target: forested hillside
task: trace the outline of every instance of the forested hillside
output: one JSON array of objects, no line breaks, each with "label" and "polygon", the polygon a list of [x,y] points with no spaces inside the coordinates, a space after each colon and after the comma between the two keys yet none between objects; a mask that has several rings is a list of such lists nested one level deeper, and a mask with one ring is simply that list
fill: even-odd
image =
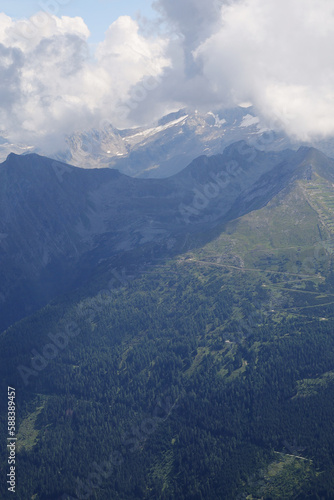
[{"label": "forested hillside", "polygon": [[[265,205],[233,221],[216,228],[206,244],[200,236],[183,237],[183,251],[180,241],[169,242],[175,255],[162,258],[162,250],[146,245],[147,255],[135,251],[127,261],[104,261],[85,285],[6,330],[0,338],[2,394],[9,384],[17,390],[18,424],[17,463],[18,475],[17,498],[40,500],[64,498],[121,499],[231,499],[334,498],[334,336],[334,274],[332,252],[330,180],[314,166],[312,171],[296,176]],[[2,398],[1,440],[6,441],[5,402]]]}]

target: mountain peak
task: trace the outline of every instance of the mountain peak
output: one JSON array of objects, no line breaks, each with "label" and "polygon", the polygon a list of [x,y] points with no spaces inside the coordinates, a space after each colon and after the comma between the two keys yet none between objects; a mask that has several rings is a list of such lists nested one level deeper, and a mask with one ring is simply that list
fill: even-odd
[{"label": "mountain peak", "polygon": [[165,125],[170,122],[178,119],[182,117],[187,115],[187,112],[185,108],[183,108],[178,111],[170,113],[161,118],[158,122],[158,126],[162,126]]},{"label": "mountain peak", "polygon": [[8,163],[12,162],[17,159],[20,155],[19,155],[15,153],[11,152],[7,157],[5,161],[6,162],[10,162]]},{"label": "mountain peak", "polygon": [[301,146],[303,147],[299,148],[298,152],[305,154],[305,157],[316,158],[326,158],[326,155],[325,155],[319,150],[313,147]]},{"label": "mountain peak", "polygon": [[311,166],[312,171],[316,171],[320,176],[324,177],[328,180],[334,181],[334,160],[328,157],[323,153],[317,149],[313,147],[307,147],[303,146],[297,150],[297,156],[301,168],[305,168],[309,169]]},{"label": "mountain peak", "polygon": [[9,163],[16,162],[21,159],[21,160],[25,158],[34,159],[47,159],[48,161],[52,161],[50,159],[44,156],[42,156],[36,153],[31,153],[17,154],[13,152],[11,152],[7,157],[5,161],[5,162]]},{"label": "mountain peak", "polygon": [[238,141],[233,143],[226,147],[224,151],[225,154],[230,157],[237,157],[244,156],[249,159],[256,156],[259,152],[259,150],[245,141],[246,140],[240,140]]}]

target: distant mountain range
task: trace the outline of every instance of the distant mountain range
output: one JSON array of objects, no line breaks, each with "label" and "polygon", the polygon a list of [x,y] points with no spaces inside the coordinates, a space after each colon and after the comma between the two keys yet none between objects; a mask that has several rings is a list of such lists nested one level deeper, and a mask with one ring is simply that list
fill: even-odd
[{"label": "distant mountain range", "polygon": [[[241,141],[228,146],[222,154],[209,157],[200,156],[181,172],[166,179],[138,179],[127,176],[114,169],[80,169],[34,154],[18,156],[12,153],[0,167],[0,243],[1,255],[0,314],[2,328],[31,312],[90,276],[99,263],[114,256],[124,256],[139,249],[158,245],[162,253],[178,249],[178,242],[188,233],[194,241],[204,241],[216,227],[273,203],[273,199],[296,183],[298,179],[320,178],[324,189],[331,191],[331,183],[334,178],[334,161],[315,149],[303,147],[296,151],[262,152]],[[298,191],[308,204],[325,203],[306,187]],[[290,220],[284,231],[295,231],[294,222]],[[312,228],[312,235],[306,234],[307,238],[317,239],[319,231]],[[324,216],[330,208],[325,206],[321,220],[330,220],[331,215]],[[302,216],[297,213],[297,221]]]},{"label": "distant mountain range", "polygon": [[267,142],[262,138],[266,129],[261,124],[253,109],[242,107],[219,113],[195,113],[184,110],[166,116],[150,126],[126,130],[119,130],[109,127],[99,131],[95,130],[73,135],[68,141],[69,149],[58,158],[74,165],[87,168],[107,166],[117,168],[125,174],[136,177],[164,178],[177,173],[198,156],[222,153],[226,146],[240,140],[245,140],[250,143],[256,143],[257,148],[275,150],[290,146],[290,141],[282,135],[272,134]]},{"label": "distant mountain range", "polygon": [[[110,124],[102,128],[78,132],[67,138],[68,147],[51,157],[65,163],[83,168],[117,168],[123,173],[133,177],[154,178],[164,178],[179,172],[193,160],[201,155],[211,155],[222,153],[226,146],[240,140],[244,140],[258,149],[266,151],[280,151],[289,147],[296,150],[302,145],[314,146],[329,156],[334,156],[334,140],[330,138],[304,143],[290,138],[284,133],[271,130],[261,121],[253,107],[238,107],[225,111],[204,113],[182,110],[165,116],[156,122],[146,126],[122,130],[117,129]],[[37,149],[34,145],[12,144],[5,138],[0,138],[0,160],[5,160],[9,153],[24,154],[33,152],[50,157],[50,151]]]},{"label": "distant mountain range", "polygon": [[[198,157],[174,176],[158,179],[132,178],[112,168],[83,169],[34,154],[10,155],[0,166],[0,329],[0,382],[2,395],[12,386],[17,389],[17,461],[20,467],[17,499],[120,498],[125,500],[182,499],[297,499],[334,498],[334,340],[334,161],[315,148],[285,149],[281,151],[261,151],[241,140],[227,146],[222,154]],[[8,400],[0,397],[0,440],[7,442]],[[6,498],[6,482],[0,481],[0,498]],[[5,455],[0,463],[3,473],[8,465]]]}]

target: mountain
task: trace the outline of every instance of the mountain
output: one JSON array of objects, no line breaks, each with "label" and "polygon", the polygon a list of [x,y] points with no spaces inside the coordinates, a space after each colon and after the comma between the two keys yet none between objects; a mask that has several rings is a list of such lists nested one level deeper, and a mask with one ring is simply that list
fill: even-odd
[{"label": "mountain", "polygon": [[[202,156],[196,159],[183,171],[167,179],[136,179],[127,176],[114,169],[79,169],[34,154],[19,156],[12,154],[0,167],[0,180],[1,184],[0,205],[2,216],[0,223],[2,280],[0,286],[2,327],[7,326],[87,278],[101,261],[112,257],[123,258],[128,254],[136,253],[138,248],[145,253],[148,247],[156,245],[160,248],[174,246],[186,235],[208,234],[220,223],[236,218],[267,203],[301,171],[311,150],[302,147],[297,153],[291,150],[267,153],[257,150],[241,141],[226,148],[223,154],[210,157]],[[316,164],[325,164],[327,177],[331,160],[326,158],[320,162],[320,153],[311,153],[319,156]],[[194,241],[200,236],[192,236]]]},{"label": "mountain", "polygon": [[14,153],[18,155],[30,153],[34,153],[37,148],[23,143],[14,143],[9,139],[5,136],[0,136],[0,161],[4,161],[10,153]]},{"label": "mountain", "polygon": [[124,130],[118,130],[109,125],[104,130],[95,130],[73,135],[68,141],[69,149],[57,158],[77,166],[88,168],[97,167],[113,167],[128,175],[135,177],[165,178],[181,171],[188,164],[197,157],[201,155],[212,155],[223,152],[226,146],[240,140],[244,140],[255,145],[259,149],[281,150],[290,146],[291,142],[282,134],[270,133],[270,139],[266,141],[267,129],[261,124],[252,107],[246,108],[237,108],[216,113],[210,112],[206,113],[192,112],[185,110],[169,114],[150,126]]},{"label": "mountain", "polygon": [[[113,169],[79,169],[34,154],[20,156],[11,154],[0,167],[1,192],[0,197],[1,222],[0,227],[2,256],[1,261],[2,277],[0,290],[2,301],[0,309],[3,327],[45,303],[59,293],[74,285],[87,267],[91,271],[100,260],[153,242],[157,243],[168,240],[183,232],[188,224],[196,230],[202,225],[209,223],[209,227],[222,217],[241,190],[273,165],[277,159],[275,155],[269,157],[259,154],[252,164],[246,161],[243,148],[249,153],[246,144],[238,143],[235,154],[240,164],[230,163],[231,150],[227,150],[226,154],[210,158],[200,158],[184,172],[168,179],[133,179]],[[208,199],[199,190],[212,185],[215,191],[213,198]],[[205,209],[197,211],[191,205],[204,196]],[[197,171],[203,167],[203,173],[199,176]],[[224,175],[223,179],[215,176]],[[238,174],[241,180],[236,180]]]},{"label": "mountain", "polygon": [[[118,129],[108,122],[99,129],[93,129],[76,132],[66,138],[67,147],[51,155],[55,160],[82,168],[115,168],[128,176],[146,178],[166,178],[181,171],[192,161],[202,155],[212,155],[222,153],[227,146],[242,139],[257,149],[265,151],[282,151],[287,148],[297,150],[300,146],[315,147],[329,156],[334,156],[334,145],[333,138],[315,138],[304,141],[288,137],[283,131],[271,130],[257,114],[254,107],[249,106],[204,113],[183,109],[165,116],[153,123],[129,129]],[[0,160],[5,160],[9,153],[23,154],[36,153],[49,157],[51,151],[31,145],[13,144],[7,137],[0,137]]]},{"label": "mountain", "polygon": [[231,264],[238,262],[241,268],[250,268],[258,271],[269,269],[283,275],[287,273],[304,275],[312,279],[320,273],[323,279],[329,274],[332,260],[334,236],[334,161],[315,149],[302,147],[288,161],[284,161],[262,176],[254,184],[239,195],[226,216],[224,225],[217,228],[219,236],[211,245],[220,252],[222,262]]},{"label": "mountain", "polygon": [[[75,133],[67,139],[68,147],[54,155],[54,159],[83,168],[117,168],[123,173],[135,177],[165,178],[178,172],[198,156],[222,153],[226,146],[240,140],[245,140],[259,149],[272,150],[281,150],[291,145],[291,141],[285,136],[268,130],[260,121],[252,107],[247,108],[237,107],[237,108],[214,113],[213,112],[203,113],[181,110],[163,117],[155,123],[130,129],[120,130],[109,124],[100,129],[94,129]],[[0,159],[4,160],[10,152],[20,154],[33,152],[49,156],[49,151],[36,148],[32,146],[18,145],[13,144],[5,138],[0,139]]]},{"label": "mountain", "polygon": [[[44,307],[12,325],[0,335],[0,389],[5,394],[9,385],[17,389],[17,461],[21,468],[16,498],[50,499],[87,498],[157,499],[295,499],[334,498],[334,371],[334,264],[333,259],[334,161],[316,149],[302,147],[298,151],[262,152],[240,141],[226,148],[223,155],[196,158],[185,170],[167,179],[133,179],[111,169],[83,170],[33,155],[9,158],[0,168],[2,211],[9,246],[2,249],[1,271],[9,277],[21,266],[21,281],[31,264],[37,271],[47,241],[50,263],[57,258],[65,267],[59,277],[75,270],[77,278]],[[7,402],[0,398],[0,439],[6,442]],[[0,495],[5,497],[6,483],[0,482]],[[159,235],[148,229],[160,227]],[[143,236],[135,238],[137,226]],[[46,280],[36,275],[36,284]],[[1,461],[2,470],[6,468],[5,457]]]},{"label": "mountain", "polygon": [[334,156],[334,145],[333,138],[310,138],[307,142],[291,138],[282,131],[270,130],[257,114],[253,106],[227,109],[221,111],[204,113],[182,110],[165,116],[156,122],[147,126],[123,130],[119,130],[109,125],[100,130],[91,130],[74,134],[68,138],[68,149],[58,154],[57,159],[83,168],[110,167],[119,169],[123,173],[134,177],[153,178],[165,178],[183,170],[184,167],[199,156],[219,154],[230,144],[243,140],[257,149],[265,151],[282,151],[287,148],[297,149],[302,146],[317,148],[329,156]]}]

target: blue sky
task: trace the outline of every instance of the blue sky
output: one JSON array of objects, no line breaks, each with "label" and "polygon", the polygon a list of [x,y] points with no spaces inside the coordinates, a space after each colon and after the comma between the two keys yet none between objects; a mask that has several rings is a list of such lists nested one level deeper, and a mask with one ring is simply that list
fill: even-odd
[{"label": "blue sky", "polygon": [[[106,121],[119,128],[150,123],[171,111],[184,108],[212,111],[237,105],[241,102],[251,102],[269,126],[283,128],[289,135],[307,140],[311,136],[334,136],[334,65],[332,51],[334,43],[334,17],[333,2],[329,0],[177,0],[155,0],[164,23],[146,24],[141,17],[154,17],[153,0],[0,0],[0,124],[11,141],[42,147],[56,147],[64,137],[77,130],[100,129]],[[56,14],[56,18],[44,15],[28,23],[19,22],[44,9],[47,13]],[[53,6],[52,12],[46,5]]]},{"label": "blue sky", "polygon": [[6,1],[0,0],[0,12],[3,12],[9,16],[18,19],[27,18],[39,11],[43,9],[43,5],[48,5],[49,2],[57,7],[57,16],[79,16],[83,18],[91,33],[90,42],[95,43],[103,40],[105,32],[111,23],[117,19],[120,15],[128,15],[134,18],[139,14],[148,17],[152,17],[155,12],[151,9],[151,0],[58,0],[35,0],[31,1],[23,0],[16,0]]}]

